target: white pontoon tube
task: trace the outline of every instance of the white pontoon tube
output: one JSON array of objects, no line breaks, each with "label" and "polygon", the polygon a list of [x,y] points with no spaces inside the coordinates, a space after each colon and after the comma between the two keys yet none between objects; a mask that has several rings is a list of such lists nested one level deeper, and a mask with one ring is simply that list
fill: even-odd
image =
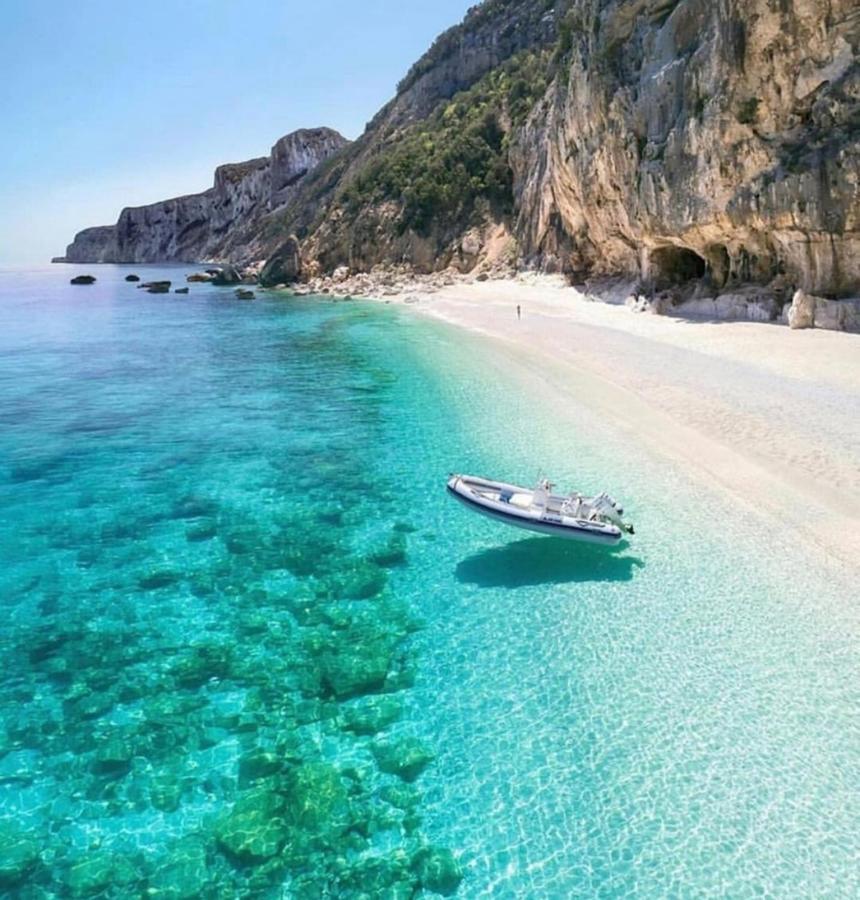
[{"label": "white pontoon tube", "polygon": [[480,514],[516,527],[561,538],[613,546],[620,542],[625,534],[634,534],[633,526],[623,521],[623,508],[605,492],[591,498],[576,493],[557,495],[552,493],[553,484],[542,478],[534,489],[473,476],[453,474],[447,484],[448,492],[467,507]]}]

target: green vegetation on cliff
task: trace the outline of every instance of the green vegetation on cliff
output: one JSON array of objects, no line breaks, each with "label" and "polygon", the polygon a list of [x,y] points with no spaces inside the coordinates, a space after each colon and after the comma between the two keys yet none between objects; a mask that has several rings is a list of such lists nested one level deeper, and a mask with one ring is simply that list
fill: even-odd
[{"label": "green vegetation on cliff", "polygon": [[510,213],[513,203],[512,174],[508,159],[508,146],[511,131],[522,124],[547,87],[550,75],[550,54],[546,50],[522,52],[492,71],[470,88],[444,103],[427,119],[401,131],[376,154],[370,163],[351,180],[343,195],[347,211],[353,216],[368,206],[392,201],[401,204],[399,227],[426,234],[432,226],[445,226],[466,221],[471,217],[480,198],[501,213]]}]

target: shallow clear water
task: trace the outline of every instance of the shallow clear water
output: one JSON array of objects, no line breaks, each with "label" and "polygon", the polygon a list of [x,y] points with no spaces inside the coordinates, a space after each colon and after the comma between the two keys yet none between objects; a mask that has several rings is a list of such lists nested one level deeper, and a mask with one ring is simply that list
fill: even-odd
[{"label": "shallow clear water", "polygon": [[[121,281],[127,269],[96,266],[97,285],[72,288],[70,266],[0,275],[0,528],[3,675],[0,690],[0,888],[15,895],[210,896],[406,896],[423,885],[472,897],[855,896],[860,890],[860,733],[856,596],[812,569],[757,518],[637,451],[631,436],[611,432],[557,388],[572,377],[390,306],[276,298],[237,301],[230,290],[193,286],[188,297],[146,294]],[[622,494],[637,525],[636,540],[615,554],[533,538],[473,516],[444,497],[445,475],[457,469],[532,481],[540,467],[566,485]],[[140,272],[183,280],[184,268]]]}]

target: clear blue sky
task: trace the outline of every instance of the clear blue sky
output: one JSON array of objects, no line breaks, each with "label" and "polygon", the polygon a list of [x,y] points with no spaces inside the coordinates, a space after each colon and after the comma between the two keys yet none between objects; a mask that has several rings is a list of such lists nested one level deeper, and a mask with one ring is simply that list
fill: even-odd
[{"label": "clear blue sky", "polygon": [[297,128],[329,125],[354,139],[377,109],[393,95],[396,83],[441,30],[459,21],[475,0],[361,0],[318,0],[308,3],[278,0],[4,0],[0,38],[0,107],[4,132],[0,147],[0,265],[39,263],[62,254],[75,232],[84,226],[113,223],[121,209],[207,188],[217,164],[265,155],[276,138]]}]

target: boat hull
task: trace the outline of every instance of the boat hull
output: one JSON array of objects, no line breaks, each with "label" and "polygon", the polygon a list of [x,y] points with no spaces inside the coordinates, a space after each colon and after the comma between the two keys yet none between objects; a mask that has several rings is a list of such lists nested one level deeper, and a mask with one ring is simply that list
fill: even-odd
[{"label": "boat hull", "polygon": [[[615,546],[623,539],[620,530],[611,527],[599,528],[593,525],[575,520],[565,520],[547,515],[541,516],[529,511],[510,508],[505,509],[503,504],[490,501],[482,501],[473,496],[468,486],[469,482],[464,482],[460,477],[454,477],[447,484],[448,493],[469,509],[487,518],[524,530],[563,539],[606,546]],[[499,485],[505,488],[523,490],[512,485],[503,485],[499,483],[487,482],[487,484]]]}]

